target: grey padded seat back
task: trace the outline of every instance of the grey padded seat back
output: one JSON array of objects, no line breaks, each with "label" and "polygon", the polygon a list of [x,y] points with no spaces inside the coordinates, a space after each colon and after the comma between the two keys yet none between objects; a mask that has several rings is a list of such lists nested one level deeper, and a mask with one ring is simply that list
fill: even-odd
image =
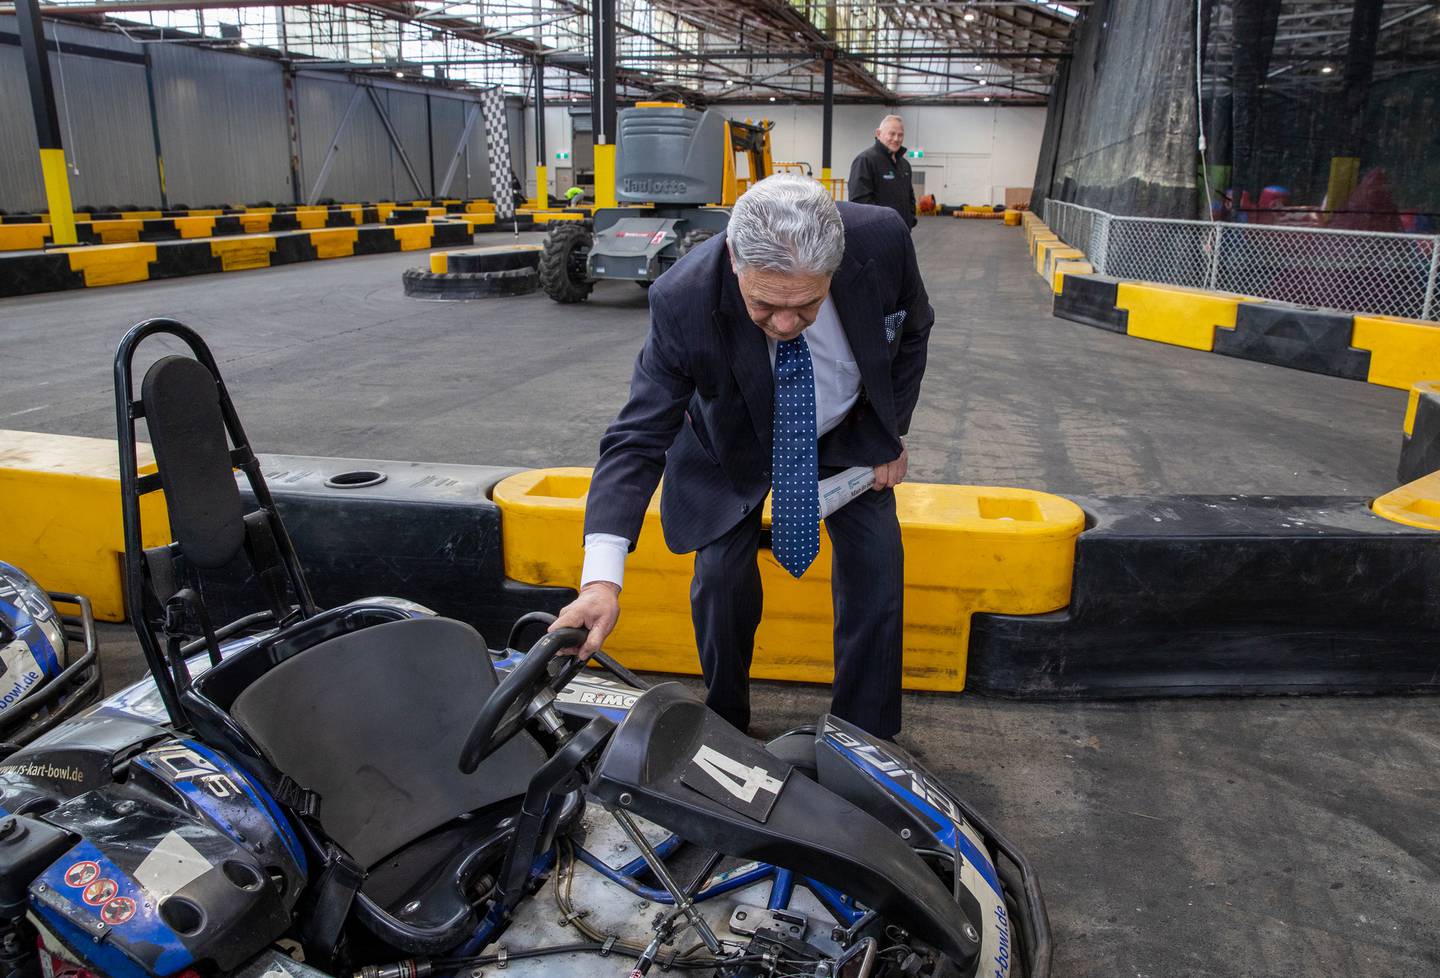
[{"label": "grey padded seat back", "polygon": [[461,814],[521,795],[546,755],[526,732],[515,737],[471,775],[460,774],[457,765],[464,741],[483,702],[498,686],[483,638],[467,624],[443,618],[420,618],[380,624],[324,641],[276,665],[239,694],[230,710],[232,717],[278,770],[320,797],[318,820],[326,834],[366,868]]}]

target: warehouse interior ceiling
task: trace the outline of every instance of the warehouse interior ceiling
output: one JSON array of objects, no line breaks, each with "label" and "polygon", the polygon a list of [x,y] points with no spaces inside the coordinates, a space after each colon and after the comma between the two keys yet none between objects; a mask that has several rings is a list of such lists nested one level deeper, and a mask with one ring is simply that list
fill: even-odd
[{"label": "warehouse interior ceiling", "polygon": [[[1268,49],[1261,88],[1277,95],[1307,98],[1314,90],[1344,85],[1357,5],[1353,0],[1268,0],[1278,8],[1274,29],[1273,46]],[[1382,80],[1420,70],[1433,71],[1440,60],[1440,4],[1433,0],[1385,0],[1384,4],[1371,2],[1380,12],[1375,27],[1374,57],[1366,65],[1372,80]],[[1234,75],[1238,9],[1261,7],[1263,3],[1238,0],[1205,0],[1205,6],[1212,8],[1204,60],[1204,82],[1206,94],[1229,94]],[[1242,24],[1237,35],[1245,38],[1248,32]]]},{"label": "warehouse interior ceiling", "polygon": [[[833,59],[834,95],[838,102],[1044,104],[1059,64],[1070,52],[1073,32],[1093,0],[741,0],[614,0],[618,44],[617,73],[620,100],[671,96],[696,103],[822,100],[825,59]],[[390,73],[403,78],[453,86],[503,87],[517,95],[532,94],[537,61],[542,67],[547,100],[588,99],[592,3],[566,0],[374,0],[345,3],[314,3],[280,0],[41,0],[44,15],[108,28],[141,42],[197,44],[286,60],[309,69]]]}]

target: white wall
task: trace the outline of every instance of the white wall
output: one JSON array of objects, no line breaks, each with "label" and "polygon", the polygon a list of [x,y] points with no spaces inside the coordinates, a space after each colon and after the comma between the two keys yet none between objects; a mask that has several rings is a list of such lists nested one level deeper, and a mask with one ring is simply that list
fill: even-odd
[{"label": "white wall", "polygon": [[[945,204],[1004,203],[1004,187],[1029,187],[1033,184],[1046,111],[1043,107],[981,106],[906,106],[899,111],[906,124],[906,147],[924,150],[924,158],[911,161],[914,172],[925,174],[925,190]],[[809,162],[818,175],[820,164],[823,109],[817,105],[764,104],[726,107],[734,117],[767,118],[776,123],[772,136],[772,154],[777,161]],[[855,156],[873,143],[875,127],[887,112],[883,106],[841,105],[834,108],[832,143],[832,175],[845,179]]]},{"label": "white wall", "polygon": [[[1004,204],[1004,188],[1033,186],[1046,111],[1044,107],[980,106],[925,106],[904,108],[899,112],[906,123],[906,146],[924,149],[924,158],[912,161],[912,169],[925,175],[925,192],[935,193],[942,204]],[[809,163],[817,176],[821,168],[822,107],[818,105],[789,105],[777,104],[724,105],[719,108],[732,119],[773,120],[772,153],[776,161]],[[832,143],[832,174],[838,178],[847,178],[852,159],[873,142],[875,127],[888,110],[875,105],[839,105],[834,108]],[[550,168],[551,193],[562,193],[567,188],[556,181],[554,151],[571,147],[570,119],[565,107],[551,106],[546,112],[547,164]],[[525,112],[528,173],[526,191],[533,193],[534,134],[532,112]]]}]

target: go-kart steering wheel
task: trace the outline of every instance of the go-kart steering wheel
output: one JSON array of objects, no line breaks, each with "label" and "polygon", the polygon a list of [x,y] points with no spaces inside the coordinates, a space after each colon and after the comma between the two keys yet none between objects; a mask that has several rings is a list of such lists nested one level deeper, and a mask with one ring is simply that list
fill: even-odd
[{"label": "go-kart steering wheel", "polygon": [[464,744],[459,761],[459,770],[465,774],[472,774],[483,760],[516,735],[538,709],[531,709],[535,698],[547,687],[558,693],[585,665],[578,655],[574,657],[552,678],[548,671],[549,665],[562,650],[583,645],[589,630],[582,628],[562,628],[542,636],[485,702]]}]

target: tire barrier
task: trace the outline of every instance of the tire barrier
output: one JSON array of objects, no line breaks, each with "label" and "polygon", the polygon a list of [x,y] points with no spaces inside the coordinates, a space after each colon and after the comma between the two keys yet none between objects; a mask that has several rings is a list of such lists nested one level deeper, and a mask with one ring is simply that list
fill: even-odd
[{"label": "tire barrier", "polygon": [[[1278,693],[1440,691],[1440,606],[1431,593],[1440,570],[1440,538],[1433,532],[1380,516],[1357,497],[1156,496],[1077,499],[1093,524],[1078,538],[1072,596],[1067,610],[1039,616],[976,615],[972,628],[968,689],[994,695],[1021,698],[1076,698]],[[1439,485],[1428,500],[1440,516]]]},{"label": "tire barrier", "polygon": [[463,300],[530,294],[539,287],[538,267],[543,249],[538,245],[512,245],[460,251],[435,253],[430,256],[430,270],[410,269],[405,271],[402,278],[405,295],[416,298],[444,300]]},{"label": "tire barrier", "polygon": [[1413,482],[1440,469],[1440,382],[1421,382],[1411,387],[1404,423],[1404,433],[1397,477],[1402,484]]},{"label": "tire barrier", "polygon": [[192,240],[149,242],[53,249],[47,252],[0,254],[0,298],[60,290],[121,284],[199,274],[247,270],[321,259],[416,250],[469,243],[473,238],[465,222],[448,221],[414,224],[343,227]]}]

